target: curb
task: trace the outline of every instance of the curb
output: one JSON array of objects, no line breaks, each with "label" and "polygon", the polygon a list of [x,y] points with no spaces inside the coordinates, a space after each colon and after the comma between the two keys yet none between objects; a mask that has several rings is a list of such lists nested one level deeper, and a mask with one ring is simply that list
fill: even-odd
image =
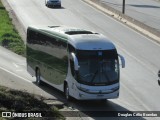
[{"label": "curb", "polygon": [[149,26],[139,21],[124,14],[123,14],[119,11],[107,5],[102,2],[100,1],[102,0],[81,0],[88,4],[92,6],[106,14],[110,15],[111,16],[117,20],[120,21],[125,24],[141,33],[157,42],[158,43],[160,43],[160,32],[156,30],[156,29]]}]

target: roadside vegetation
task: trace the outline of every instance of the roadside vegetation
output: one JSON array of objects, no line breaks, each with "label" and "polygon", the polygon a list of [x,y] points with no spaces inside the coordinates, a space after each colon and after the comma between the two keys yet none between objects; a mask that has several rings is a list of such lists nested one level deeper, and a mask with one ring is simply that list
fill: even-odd
[{"label": "roadside vegetation", "polygon": [[6,48],[11,50],[16,53],[20,55],[23,55],[24,57],[25,53],[25,47],[24,43],[19,35],[17,31],[12,23],[12,19],[10,18],[9,17],[8,13],[5,9],[5,8],[2,4],[1,0],[0,1],[0,45],[1,45]]},{"label": "roadside vegetation", "polygon": [[[54,119],[60,119],[64,120],[65,118],[59,113],[57,108],[56,107],[47,105],[43,100],[45,99],[41,97],[36,95],[30,94],[24,91],[20,91],[11,89],[6,87],[0,86],[0,120],[6,120],[6,118],[1,118],[2,114],[2,112],[10,112],[8,111],[16,112],[20,111],[21,112],[28,112],[32,111],[36,112],[40,111],[41,112],[45,112],[45,116],[50,116],[53,118],[46,118],[47,120]],[[12,19],[10,18],[9,17],[8,13],[5,8],[2,4],[1,0],[0,1],[0,45],[20,55],[25,56],[25,45],[17,31],[12,23]],[[25,120],[35,120],[35,118],[25,118]],[[7,118],[7,120],[11,120],[16,118]],[[45,118],[41,118],[44,120],[45,120]]]},{"label": "roadside vegetation", "polygon": [[[25,112],[23,113],[32,111],[37,112],[44,112],[45,114],[45,116],[49,116],[52,118],[46,118],[48,120],[53,119],[51,120],[55,119],[60,120],[58,119],[64,120],[64,117],[58,112],[57,108],[53,107],[50,106],[43,102],[44,98],[30,94],[29,93],[16,90],[15,90],[5,87],[0,86],[0,112],[1,110],[0,114],[2,114],[1,112],[17,112],[17,114],[20,110],[21,114],[23,112]],[[25,118],[25,120],[32,120],[32,118]],[[43,118],[43,120],[45,120],[45,118]],[[13,119],[11,118],[10,118],[11,120]],[[41,120],[39,117],[38,120],[40,119]],[[35,120],[35,118],[33,119]],[[3,120],[5,120],[4,118]],[[1,116],[3,115],[0,115]]]}]

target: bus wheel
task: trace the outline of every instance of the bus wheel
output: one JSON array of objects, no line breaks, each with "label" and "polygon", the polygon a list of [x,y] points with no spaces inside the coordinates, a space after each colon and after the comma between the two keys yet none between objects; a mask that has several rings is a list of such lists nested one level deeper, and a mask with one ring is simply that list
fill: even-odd
[{"label": "bus wheel", "polygon": [[68,85],[66,83],[65,88],[65,92],[64,90],[66,100],[69,101],[70,100],[69,89]]},{"label": "bus wheel", "polygon": [[36,83],[37,85],[41,85],[42,83],[41,79],[40,78],[41,74],[40,76],[40,70],[38,68],[36,71]]}]

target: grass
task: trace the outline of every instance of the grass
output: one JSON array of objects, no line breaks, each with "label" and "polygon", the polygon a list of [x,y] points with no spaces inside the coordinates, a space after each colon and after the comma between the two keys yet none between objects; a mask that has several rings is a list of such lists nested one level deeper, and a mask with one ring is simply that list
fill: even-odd
[{"label": "grass", "polygon": [[[32,111],[36,112],[41,111],[39,112],[44,112],[46,116],[51,116],[51,118],[45,118],[48,120],[53,119],[53,118],[58,120],[60,119],[64,120],[64,117],[58,112],[57,108],[53,107],[50,106],[43,102],[44,98],[37,96],[30,94],[29,93],[16,90],[11,89],[6,87],[0,86],[0,114],[2,114],[1,112],[7,111],[8,113],[9,111],[23,113]],[[25,120],[31,120],[36,118],[25,118]],[[12,119],[11,117],[10,119]],[[1,120],[1,117],[0,119]]]},{"label": "grass", "polygon": [[23,55],[24,57],[25,53],[25,47],[24,43],[19,35],[17,31],[12,23],[12,19],[10,18],[9,17],[8,13],[5,9],[5,8],[2,4],[1,0],[0,1],[0,45],[1,45],[6,48],[11,50],[16,53],[20,55]]}]

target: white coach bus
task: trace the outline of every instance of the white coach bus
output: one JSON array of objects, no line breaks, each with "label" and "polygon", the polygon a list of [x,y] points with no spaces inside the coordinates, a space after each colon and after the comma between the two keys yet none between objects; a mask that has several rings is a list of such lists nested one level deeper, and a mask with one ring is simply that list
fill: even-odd
[{"label": "white coach bus", "polygon": [[123,57],[117,53],[116,46],[115,48],[114,44],[101,34],[81,29],[62,26],[48,26],[42,27],[30,26],[27,30],[27,46],[26,44],[27,52],[27,70],[32,76],[36,76],[36,82],[39,86],[43,82],[44,82],[56,88],[64,93],[67,100],[68,100],[72,97],[81,100],[102,100],[109,99],[118,98],[119,94],[120,80],[120,70],[119,57],[121,61],[122,69],[125,65],[125,61]]}]

